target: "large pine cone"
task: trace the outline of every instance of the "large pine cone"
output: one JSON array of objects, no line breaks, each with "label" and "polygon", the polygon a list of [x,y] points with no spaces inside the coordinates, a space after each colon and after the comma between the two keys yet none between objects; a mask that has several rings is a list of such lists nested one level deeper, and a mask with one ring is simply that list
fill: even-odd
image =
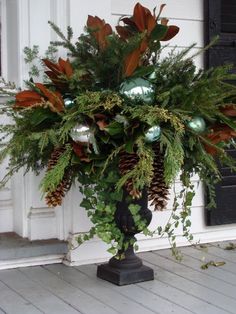
[{"label": "large pine cone", "polygon": [[[128,153],[124,151],[122,151],[119,155],[119,170],[121,175],[123,176],[128,172],[134,169],[134,168],[137,164],[139,161],[139,157],[135,152],[133,153]],[[132,197],[137,199],[141,197],[142,193],[134,187],[133,181],[134,180],[130,179],[126,181],[125,188],[127,191]]]},{"label": "large pine cone", "polygon": [[164,156],[162,152],[161,154],[160,148],[160,144],[157,142],[153,144],[154,158],[153,168],[154,168],[153,178],[148,191],[148,200],[152,202],[151,205],[153,205],[155,210],[157,210],[162,211],[167,205],[168,197],[169,193],[169,189],[164,180]]},{"label": "large pine cone", "polygon": [[[71,176],[70,176],[68,171],[66,171],[61,182],[58,185],[55,190],[47,193],[45,198],[46,202],[49,207],[53,207],[60,206],[64,197],[66,193],[70,188],[71,184]],[[60,157],[64,152],[65,151],[65,147],[60,147],[58,148],[57,148],[52,152],[51,157],[48,162],[47,172],[48,171],[50,171],[57,163]]]}]

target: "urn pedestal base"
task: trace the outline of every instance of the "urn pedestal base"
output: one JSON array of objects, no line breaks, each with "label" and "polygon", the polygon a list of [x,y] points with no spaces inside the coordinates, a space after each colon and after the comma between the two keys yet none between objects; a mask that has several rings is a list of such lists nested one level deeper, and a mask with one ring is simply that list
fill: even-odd
[{"label": "urn pedestal base", "polygon": [[[126,197],[129,195],[125,191],[122,201],[118,203],[115,215],[115,220],[117,227],[121,230],[124,235],[124,242],[128,244],[128,248],[119,250],[116,257],[112,257],[107,264],[103,264],[98,266],[97,271],[97,276],[100,278],[113,283],[120,286],[125,285],[132,284],[145,281],[154,280],[154,274],[153,269],[147,266],[143,265],[142,261],[134,252],[133,244],[131,244],[136,242],[135,234],[140,232],[140,231],[135,224],[133,217],[129,209],[129,205],[126,201]],[[143,190],[141,198],[132,202],[140,206],[139,214],[143,222],[148,226],[152,218],[152,213],[147,207],[148,199],[147,190]]]},{"label": "urn pedestal base", "polygon": [[148,266],[142,265],[141,267],[134,269],[130,268],[126,269],[121,269],[110,266],[108,262],[107,264],[103,264],[98,266],[97,271],[97,276],[100,278],[113,283],[120,286],[125,285],[132,284],[145,281],[153,280],[154,278],[154,274],[153,269],[149,268]]}]

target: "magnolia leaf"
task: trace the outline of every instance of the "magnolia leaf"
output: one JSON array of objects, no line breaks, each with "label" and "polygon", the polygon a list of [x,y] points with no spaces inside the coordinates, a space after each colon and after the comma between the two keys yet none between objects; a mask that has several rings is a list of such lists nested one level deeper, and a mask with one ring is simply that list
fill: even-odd
[{"label": "magnolia leaf", "polygon": [[120,20],[125,24],[129,26],[133,29],[135,30],[136,29],[136,25],[132,19],[127,17],[123,18]]},{"label": "magnolia leaf", "polygon": [[161,20],[161,24],[167,26],[167,25],[169,21],[167,18],[162,18]]},{"label": "magnolia leaf", "polygon": [[111,137],[107,134],[103,132],[103,134],[99,134],[99,138],[106,144],[109,142],[110,138]]},{"label": "magnolia leaf", "polygon": [[166,5],[167,4],[161,4],[160,7],[160,9],[158,14],[156,18],[157,21],[159,19],[161,14],[163,10]]},{"label": "magnolia leaf", "polygon": [[136,49],[126,57],[125,61],[124,74],[127,77],[131,76],[138,66],[141,55],[140,49],[138,48]]},{"label": "magnolia leaf", "polygon": [[126,40],[127,39],[131,37],[132,36],[132,32],[126,27],[120,26],[116,26],[116,30],[118,34],[121,38]]},{"label": "magnolia leaf", "polygon": [[232,117],[236,117],[236,105],[234,104],[228,104],[224,105],[224,107],[220,108],[220,110],[224,115]]},{"label": "magnolia leaf", "polygon": [[168,27],[164,25],[159,24],[158,23],[152,31],[150,35],[150,38],[153,40],[159,40],[157,41],[163,40],[162,37],[163,39],[166,35],[168,31]]},{"label": "magnolia leaf", "polygon": [[30,124],[33,126],[37,126],[41,124],[43,122],[48,119],[53,120],[57,117],[56,115],[52,114],[52,112],[47,109],[42,108],[38,108],[38,109],[33,111],[31,115]]},{"label": "magnolia leaf", "polygon": [[124,129],[123,125],[115,121],[111,123],[105,128],[106,132],[112,136],[120,134],[123,134],[124,130]]},{"label": "magnolia leaf", "polygon": [[178,27],[174,25],[170,25],[169,27],[168,25],[168,29],[167,32],[163,38],[161,38],[161,41],[167,41],[171,39],[178,34],[179,31],[179,27]]},{"label": "magnolia leaf", "polygon": [[47,67],[53,72],[57,75],[60,75],[61,74],[61,70],[59,66],[51,61],[47,59],[44,59],[42,60]]},{"label": "magnolia leaf", "polygon": [[236,131],[236,123],[232,120],[223,115],[220,115],[221,120],[223,120],[225,124],[226,124],[231,128]]},{"label": "magnolia leaf", "polygon": [[125,147],[125,151],[128,153],[133,153],[134,144],[135,144],[133,140],[131,139],[126,143]]},{"label": "magnolia leaf", "polygon": [[141,32],[145,31],[146,27],[146,21],[147,13],[151,14],[151,13],[148,9],[144,7],[139,3],[137,3],[134,8],[133,19],[136,25],[140,32]]},{"label": "magnolia leaf", "polygon": [[149,65],[151,66],[140,67],[136,70],[135,71],[132,76],[133,77],[143,77],[148,75],[152,73],[156,68],[154,65]]}]

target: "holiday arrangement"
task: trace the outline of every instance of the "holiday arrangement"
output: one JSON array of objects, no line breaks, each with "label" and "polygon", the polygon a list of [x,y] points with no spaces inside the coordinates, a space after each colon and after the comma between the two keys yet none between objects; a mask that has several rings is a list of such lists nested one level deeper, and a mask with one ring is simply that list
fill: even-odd
[{"label": "holiday arrangement", "polygon": [[[51,45],[55,50],[61,46],[68,50],[68,58],[56,61],[49,58],[43,59],[46,78],[43,83],[30,79],[25,90],[18,92],[12,101],[1,107],[1,114],[10,116],[12,123],[1,126],[2,135],[0,161],[10,155],[8,173],[2,181],[3,186],[13,174],[23,167],[25,172],[33,171],[37,174],[43,169],[47,169],[40,188],[45,195],[47,206],[61,205],[65,194],[75,182],[79,182],[84,199],[81,204],[93,223],[92,230],[77,239],[80,244],[96,235],[110,245],[109,252],[121,259],[124,251],[135,242],[135,238],[124,236],[124,230],[118,226],[115,218],[118,204],[125,204],[137,232],[141,231],[146,235],[151,235],[156,232],[161,236],[167,233],[175,253],[175,228],[182,224],[184,236],[191,240],[190,225],[191,202],[194,196],[194,188],[191,182],[191,176],[196,173],[205,184],[210,206],[214,206],[214,184],[221,178],[216,164],[219,161],[235,169],[235,163],[226,153],[225,148],[235,143],[231,140],[236,136],[236,106],[232,101],[236,94],[236,88],[227,82],[234,76],[229,73],[229,65],[208,70],[197,70],[193,62],[194,52],[194,45],[182,51],[173,50],[163,58],[161,46],[178,34],[179,30],[177,26],[168,24],[169,20],[160,17],[165,5],[161,5],[158,13],[155,8],[152,12],[137,2],[132,16],[121,18],[115,30],[102,19],[96,16],[89,16],[84,33],[74,42],[71,26],[65,36],[55,24],[49,22],[60,39]],[[144,195],[148,198],[155,210],[163,210],[167,205],[169,190],[179,174],[183,189],[176,194],[170,219],[165,227],[150,231],[148,227],[149,220],[140,213],[140,203]],[[28,57],[33,51],[28,49]]]}]

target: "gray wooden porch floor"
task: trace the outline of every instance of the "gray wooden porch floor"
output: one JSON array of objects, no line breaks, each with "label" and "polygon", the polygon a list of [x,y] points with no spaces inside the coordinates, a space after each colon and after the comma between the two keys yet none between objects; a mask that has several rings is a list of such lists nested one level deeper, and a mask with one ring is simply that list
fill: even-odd
[{"label": "gray wooden porch floor", "polygon": [[[118,287],[100,279],[96,278],[96,265],[90,265],[75,267],[68,267],[60,264],[38,267],[31,267],[0,271],[0,313],[17,314],[36,314],[40,313],[61,314],[73,314],[77,313],[92,314],[109,314],[122,313],[137,314],[166,313],[187,314],[191,313],[204,314],[213,314],[236,313],[236,250],[224,250],[228,243],[209,244],[206,248],[181,248],[185,259],[180,263],[173,259],[169,250],[163,250],[139,254],[146,264],[154,268],[156,280],[128,286]],[[204,271],[200,266],[210,261],[217,262],[226,261],[225,265],[217,267],[211,266]]]}]

